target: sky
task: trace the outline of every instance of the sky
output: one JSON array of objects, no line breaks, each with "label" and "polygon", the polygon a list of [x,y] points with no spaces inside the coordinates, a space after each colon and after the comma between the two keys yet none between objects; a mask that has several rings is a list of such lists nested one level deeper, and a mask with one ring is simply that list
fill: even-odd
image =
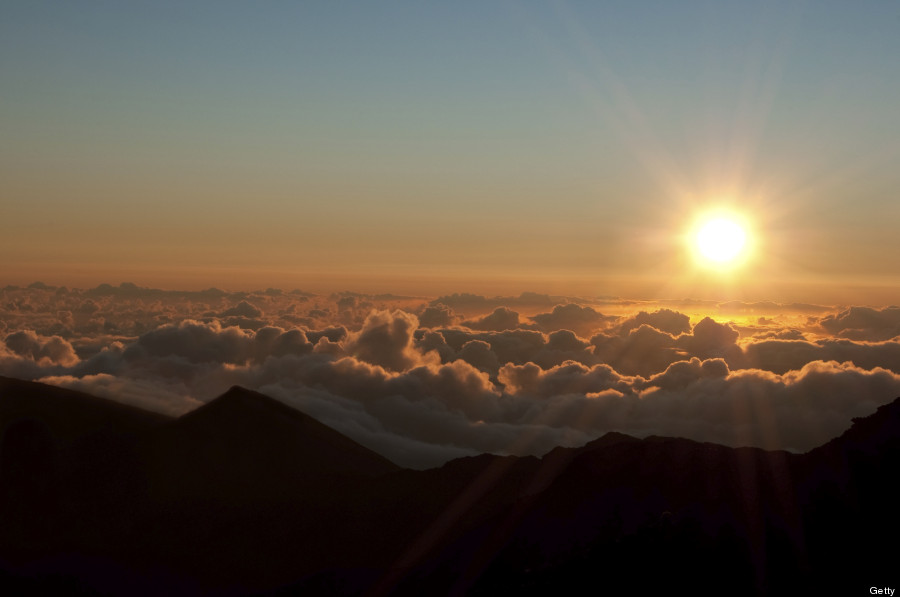
[{"label": "sky", "polygon": [[[890,305],[897,289],[900,168],[900,6],[893,2],[523,2],[511,1],[446,3],[222,2],[4,2],[0,10],[0,219],[0,278],[13,285],[41,281],[83,287],[127,281],[150,287],[251,289],[270,287],[441,294],[459,291],[515,294],[526,291],[661,298],[801,301]],[[699,214],[724,207],[748,221],[753,257],[734,271],[704,270],[693,263],[685,238]]]}]

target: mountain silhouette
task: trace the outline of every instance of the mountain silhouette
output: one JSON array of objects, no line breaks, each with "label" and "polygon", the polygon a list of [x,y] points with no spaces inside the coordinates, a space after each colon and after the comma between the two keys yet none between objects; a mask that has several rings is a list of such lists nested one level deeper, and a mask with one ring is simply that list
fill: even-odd
[{"label": "mountain silhouette", "polygon": [[238,387],[233,387],[223,395],[157,430],[150,442],[158,487],[168,484],[173,498],[182,499],[189,490],[202,497],[213,484],[233,497],[243,495],[252,500],[265,496],[286,494],[310,484],[319,483],[322,475],[371,477],[400,469],[388,460],[299,411],[262,394]]},{"label": "mountain silhouette", "polygon": [[70,441],[105,429],[119,433],[140,434],[171,419],[168,417],[77,391],[54,386],[0,376],[0,433],[4,433],[8,425],[27,420],[40,421],[56,441]]},{"label": "mountain silhouette", "polygon": [[681,590],[696,594],[771,595],[807,591],[863,593],[871,586],[892,586],[900,519],[888,484],[900,466],[900,399],[859,420],[841,436],[805,454],[728,447],[676,438],[637,438],[611,432],[579,448],[556,448],[541,458],[485,455],[458,459],[424,472],[404,469],[297,410],[264,395],[238,387],[176,420],[77,392],[0,377],[0,586],[16,593],[279,595],[482,595]]}]

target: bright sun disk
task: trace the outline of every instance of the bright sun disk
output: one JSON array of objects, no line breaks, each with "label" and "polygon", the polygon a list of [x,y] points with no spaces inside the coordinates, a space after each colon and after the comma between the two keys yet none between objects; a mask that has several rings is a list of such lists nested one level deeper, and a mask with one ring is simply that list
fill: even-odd
[{"label": "bright sun disk", "polygon": [[726,217],[715,217],[700,225],[695,238],[696,249],[703,258],[720,265],[730,264],[740,257],[746,244],[747,236],[743,227],[734,220]]}]

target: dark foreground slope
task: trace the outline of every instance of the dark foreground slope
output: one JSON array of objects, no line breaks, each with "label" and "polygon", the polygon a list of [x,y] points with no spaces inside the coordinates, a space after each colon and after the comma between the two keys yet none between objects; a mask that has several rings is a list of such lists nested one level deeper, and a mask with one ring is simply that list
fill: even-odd
[{"label": "dark foreground slope", "polygon": [[869,586],[895,586],[900,518],[890,484],[900,469],[900,401],[883,407],[828,444],[803,455],[732,448],[672,438],[638,439],[611,433],[578,449],[558,448],[542,458],[483,456],[456,460],[429,471],[401,470],[380,456],[305,415],[263,395],[238,388],[174,421],[79,393],[27,382],[0,380],[0,591],[21,593],[192,594],[365,594],[370,595],[513,594],[620,593],[683,588],[694,594],[784,594],[814,590],[867,595]]}]

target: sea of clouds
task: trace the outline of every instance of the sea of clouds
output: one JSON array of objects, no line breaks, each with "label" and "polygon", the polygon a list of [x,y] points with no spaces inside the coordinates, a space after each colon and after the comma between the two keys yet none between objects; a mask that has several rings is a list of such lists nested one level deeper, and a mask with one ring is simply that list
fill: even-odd
[{"label": "sea of clouds", "polygon": [[628,301],[611,298],[559,297],[530,293],[511,298],[456,294],[435,298],[340,293],[320,295],[299,291],[228,292],[216,289],[194,292],[166,291],[125,284],[81,290],[37,284],[0,289],[0,375],[65,386],[173,416],[189,412],[235,385],[257,390],[297,408],[402,465],[421,468],[439,465],[451,458],[485,452],[540,455],[558,445],[577,447],[611,430],[638,436],[667,435],[731,445],[806,451],[840,434],[851,422],[900,396],[900,308],[840,307],[804,304]]}]

